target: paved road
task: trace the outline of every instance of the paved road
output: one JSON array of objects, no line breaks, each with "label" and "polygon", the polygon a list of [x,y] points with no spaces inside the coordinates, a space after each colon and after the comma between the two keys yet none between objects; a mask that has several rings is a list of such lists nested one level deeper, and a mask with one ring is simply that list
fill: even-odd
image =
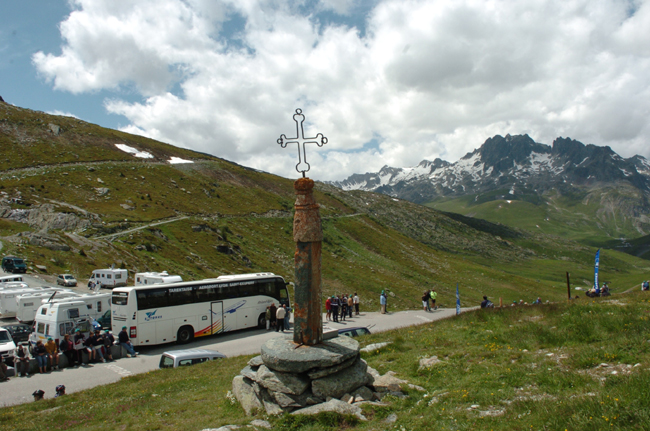
[{"label": "paved road", "polygon": [[[66,387],[66,392],[71,393],[118,381],[123,377],[158,369],[161,352],[185,347],[214,349],[223,353],[229,357],[259,353],[262,344],[270,338],[291,335],[256,329],[241,331],[199,339],[183,347],[172,344],[138,349],[140,353],[139,357],[120,359],[112,363],[95,364],[87,367],[73,368],[25,377],[12,377],[9,382],[0,383],[0,406],[14,405],[32,401],[32,392],[39,389],[45,390],[47,398],[52,397],[56,386],[63,383]],[[455,315],[455,309],[440,309],[430,313],[422,311],[403,311],[382,315],[377,312],[369,312],[340,323],[326,322],[329,326],[339,329],[348,326],[368,326],[374,334],[401,327],[422,324]]]}]

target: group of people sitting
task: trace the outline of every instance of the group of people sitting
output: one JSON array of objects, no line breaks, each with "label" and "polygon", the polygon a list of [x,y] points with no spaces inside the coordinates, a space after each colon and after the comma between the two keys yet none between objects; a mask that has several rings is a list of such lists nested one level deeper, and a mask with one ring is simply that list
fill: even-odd
[{"label": "group of people sitting", "polygon": [[[45,343],[38,339],[33,349],[33,357],[37,362],[39,373],[46,373],[49,364],[51,370],[59,370],[60,355],[66,355],[68,366],[73,367],[94,362],[102,362],[113,361],[111,346],[116,344],[125,348],[129,355],[134,358],[136,354],[125,326],[123,327],[116,340],[109,330],[105,330],[103,335],[100,330],[95,330],[86,337],[80,329],[76,329],[73,337],[69,334],[65,334],[63,339],[57,344],[50,336]],[[29,376],[30,353],[23,345],[18,344],[14,362],[16,369],[16,374],[22,377]],[[84,362],[84,352],[87,356],[87,362]]]},{"label": "group of people sitting", "polygon": [[605,282],[602,287],[602,288],[597,285],[593,287],[585,292],[586,296],[590,297],[609,296],[610,294],[609,288],[607,284]]},{"label": "group of people sitting", "polygon": [[346,321],[346,316],[351,319],[354,311],[356,315],[359,315],[359,298],[356,292],[354,295],[334,295],[327,298],[325,303],[326,311],[326,320],[337,322],[341,319],[342,321]]}]

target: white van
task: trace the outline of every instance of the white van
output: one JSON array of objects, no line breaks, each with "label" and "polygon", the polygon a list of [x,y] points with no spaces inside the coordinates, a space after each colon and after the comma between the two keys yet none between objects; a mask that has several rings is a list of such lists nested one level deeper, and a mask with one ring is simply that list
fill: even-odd
[{"label": "white van", "polygon": [[[43,304],[38,309],[35,318],[35,330],[30,336],[30,343],[34,346],[39,339],[45,343],[48,337],[52,337],[58,343],[66,333],[72,334],[74,330],[81,325],[89,324],[94,320],[102,316],[106,310],[110,308],[110,303],[111,293],[106,294],[86,295],[74,298],[70,298],[70,301],[54,302]],[[89,329],[84,327],[81,332],[85,332]]]},{"label": "white van", "polygon": [[127,285],[128,275],[128,271],[125,269],[114,269],[111,268],[107,269],[98,269],[93,271],[87,286],[91,287],[91,282],[94,286],[98,285],[105,288],[111,288],[125,286]]},{"label": "white van", "polygon": [[19,275],[3,275],[5,276],[0,276],[0,283],[13,282],[23,282],[23,277]]},{"label": "white van", "polygon": [[0,318],[11,318],[16,316],[17,309],[16,298],[17,297],[23,294],[36,293],[54,293],[54,291],[63,290],[62,288],[40,287],[24,288],[11,288],[0,290]]},{"label": "white van", "polygon": [[64,300],[70,301],[72,298],[81,296],[80,294],[72,291],[59,291],[55,292],[38,292],[22,294],[16,297],[16,319],[22,323],[28,323],[33,322],[38,308],[43,304],[50,302],[60,302]]},{"label": "white van", "polygon": [[135,277],[135,286],[155,284],[163,284],[179,282],[183,282],[181,276],[175,275],[170,275],[165,271],[161,272],[152,272],[136,273],[134,279]]},{"label": "white van", "polygon": [[9,331],[5,329],[0,327],[0,355],[3,359],[5,363],[9,363],[9,365],[13,365],[16,348],[16,344],[14,342]]}]

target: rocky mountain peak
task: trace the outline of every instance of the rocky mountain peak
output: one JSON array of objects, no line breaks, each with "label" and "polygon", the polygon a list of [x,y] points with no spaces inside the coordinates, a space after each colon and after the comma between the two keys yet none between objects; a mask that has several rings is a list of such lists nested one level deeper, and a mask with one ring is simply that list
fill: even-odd
[{"label": "rocky mountain peak", "polygon": [[467,154],[456,163],[449,163],[438,158],[433,161],[423,160],[414,168],[397,168],[385,166],[377,173],[356,174],[343,181],[331,183],[346,190],[358,189],[376,191],[420,203],[444,196],[459,196],[506,188],[526,188],[541,194],[548,189],[568,184],[583,185],[624,181],[645,192],[650,191],[650,162],[640,155],[625,160],[607,146],[586,145],[574,139],[561,137],[555,139],[552,146],[535,142],[528,134],[504,136],[498,135],[487,139],[482,146]]}]

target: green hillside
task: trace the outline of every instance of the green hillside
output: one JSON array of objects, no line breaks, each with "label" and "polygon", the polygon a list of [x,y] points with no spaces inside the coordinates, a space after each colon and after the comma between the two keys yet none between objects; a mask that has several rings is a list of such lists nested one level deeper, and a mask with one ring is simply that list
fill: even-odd
[{"label": "green hillside", "polygon": [[619,238],[640,238],[649,225],[632,220],[623,214],[633,212],[642,213],[639,203],[645,198],[635,189],[625,182],[614,186],[591,187],[580,192],[556,189],[542,195],[531,193],[509,195],[507,190],[499,190],[476,196],[465,196],[458,198],[441,198],[425,205],[441,211],[451,212],[523,229],[536,233],[554,235],[597,247],[620,244]]},{"label": "green hillside", "polygon": [[[3,254],[15,254],[26,258],[33,271],[39,271],[35,265],[45,266],[48,274],[68,272],[85,281],[93,269],[114,265],[129,269],[131,274],[141,271],[165,271],[192,279],[247,272],[272,271],[292,282],[294,245],[292,238],[293,181],[248,168],[218,158],[93,125],[72,118],[53,116],[0,103],[0,160],[7,160],[0,172],[0,238]],[[423,290],[436,284],[441,304],[452,307],[455,301],[455,284],[459,282],[466,304],[478,303],[484,294],[505,300],[559,299],[566,296],[565,272],[570,271],[575,284],[588,285],[595,249],[541,232],[521,230],[494,223],[445,214],[426,207],[374,193],[347,192],[318,182],[314,190],[323,220],[323,282],[325,294],[359,292],[364,308],[378,308],[378,292],[390,289],[389,307],[396,309],[416,308]],[[616,252],[606,252],[602,257],[601,272],[615,291],[636,285],[649,269],[646,261]],[[152,154],[151,158],[138,158],[117,148],[118,143]],[[177,157],[194,163],[169,164],[170,157]]]}]

